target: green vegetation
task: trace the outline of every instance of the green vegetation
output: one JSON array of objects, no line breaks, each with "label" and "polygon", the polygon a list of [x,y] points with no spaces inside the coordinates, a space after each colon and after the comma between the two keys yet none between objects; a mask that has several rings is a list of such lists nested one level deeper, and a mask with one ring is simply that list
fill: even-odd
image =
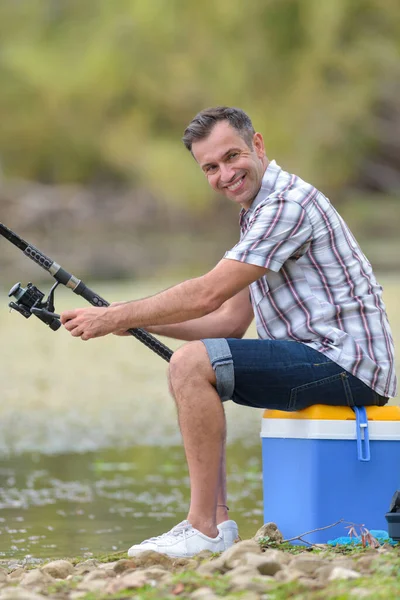
[{"label": "green vegetation", "polygon": [[201,3],[178,0],[117,0],[63,0],[25,0],[0,4],[0,162],[5,175],[49,182],[126,182],[150,190],[158,196],[187,203],[204,202],[204,187],[199,185],[199,175],[179,141],[185,124],[204,106],[227,104],[242,106],[253,118],[256,129],[265,133],[268,154],[327,190],[340,188],[357,178],[362,158],[373,154],[381,142],[377,119],[372,118],[383,102],[388,115],[399,97],[392,83],[398,79],[398,58],[400,47],[400,23],[397,17],[398,6],[395,0],[343,0],[339,2],[320,2],[316,0],[256,0],[248,4],[240,0],[205,0]]},{"label": "green vegetation", "polygon": [[[397,0],[343,0],[325,3],[318,0],[205,0],[199,3],[182,0],[85,0],[10,0],[0,3],[0,208],[3,221],[34,243],[44,242],[44,250],[83,278],[130,279],[168,272],[184,277],[203,272],[213,266],[237,240],[236,216],[229,203],[217,200],[180,140],[185,126],[198,111],[207,106],[222,104],[241,106],[251,115],[256,129],[264,134],[268,157],[322,189],[339,208],[375,269],[390,271],[398,270],[400,163],[400,135],[399,84],[400,25]],[[0,269],[6,279],[19,267],[20,278],[32,268],[17,257],[14,249],[5,247],[0,258]]]}]

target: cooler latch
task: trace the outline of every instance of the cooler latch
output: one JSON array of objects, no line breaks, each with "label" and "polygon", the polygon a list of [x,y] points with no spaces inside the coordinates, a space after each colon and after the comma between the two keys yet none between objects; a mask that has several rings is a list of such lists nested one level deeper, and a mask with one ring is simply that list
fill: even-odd
[{"label": "cooler latch", "polygon": [[356,417],[357,446],[358,460],[363,461],[370,461],[370,452],[369,437],[368,420],[366,411],[365,407],[352,407],[355,413]]}]

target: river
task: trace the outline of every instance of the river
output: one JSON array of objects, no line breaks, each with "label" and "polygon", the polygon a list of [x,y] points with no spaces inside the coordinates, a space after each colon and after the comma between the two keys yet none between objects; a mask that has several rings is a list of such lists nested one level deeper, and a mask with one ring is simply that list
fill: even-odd
[{"label": "river", "polygon": [[[53,332],[32,316],[28,321],[16,313],[8,314],[6,292],[3,288],[0,298],[1,361],[0,370],[2,397],[0,414],[0,558],[37,559],[119,552],[149,536],[164,532],[185,517],[189,498],[189,482],[177,425],[175,407],[169,396],[166,383],[166,363],[135,339],[112,336],[84,343],[71,337],[63,330]],[[262,493],[260,427],[262,412],[228,404],[226,408],[228,428],[228,482],[231,516],[238,521],[242,537],[250,537],[262,523]],[[110,301],[134,299],[146,296],[171,285],[171,281],[131,283],[92,283],[91,287]],[[400,341],[400,316],[396,308],[400,288],[396,276],[379,277],[384,287],[384,295],[397,347]],[[63,287],[56,295],[56,311],[86,304]],[[179,342],[163,339],[175,350]],[[51,285],[51,279],[41,287],[45,292]]]}]

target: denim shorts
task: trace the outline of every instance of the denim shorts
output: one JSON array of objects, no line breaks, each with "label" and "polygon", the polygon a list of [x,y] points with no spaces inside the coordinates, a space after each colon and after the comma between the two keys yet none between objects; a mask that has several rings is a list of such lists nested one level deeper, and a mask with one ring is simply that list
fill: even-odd
[{"label": "denim shorts", "polygon": [[382,406],[387,403],[388,398],[382,397],[368,386],[321,353],[299,342],[271,340],[227,339],[202,339],[216,375],[216,389],[222,401],[232,399],[235,403],[256,408],[295,411],[316,404],[322,404],[336,406],[358,406],[377,405]]}]

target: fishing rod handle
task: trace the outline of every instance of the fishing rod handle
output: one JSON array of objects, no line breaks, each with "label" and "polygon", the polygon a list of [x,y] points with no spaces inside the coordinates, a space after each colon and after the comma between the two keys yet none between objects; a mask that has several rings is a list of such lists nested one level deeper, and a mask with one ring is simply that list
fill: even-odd
[{"label": "fishing rod handle", "polygon": [[128,329],[129,333],[140,341],[150,349],[157,354],[166,361],[169,362],[173,354],[172,350],[165,345],[146,331],[140,328],[134,329]]}]

